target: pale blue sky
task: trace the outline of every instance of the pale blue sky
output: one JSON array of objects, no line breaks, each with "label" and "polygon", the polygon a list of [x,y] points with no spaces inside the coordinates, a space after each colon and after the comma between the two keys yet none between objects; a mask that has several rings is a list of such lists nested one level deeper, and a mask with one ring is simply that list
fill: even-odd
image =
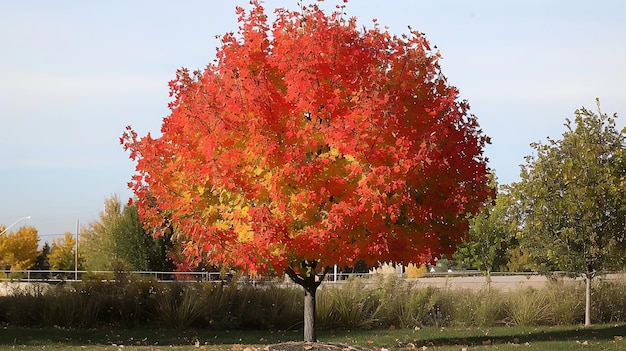
[{"label": "pale blue sky", "polygon": [[[125,126],[130,124],[141,133],[158,133],[162,118],[167,115],[168,83],[178,67],[202,68],[212,61],[218,43],[214,36],[236,30],[235,5],[247,6],[248,1],[157,1],[1,0],[0,8],[0,224],[8,225],[21,217],[31,215],[32,219],[18,224],[35,226],[44,242],[65,232],[75,233],[77,221],[84,225],[97,218],[105,199],[116,193],[125,200],[132,195],[125,187],[135,167],[117,142]],[[485,152],[501,183],[518,181],[519,166],[531,152],[530,143],[562,135],[564,118],[573,116],[573,111],[582,106],[594,109],[594,98],[600,97],[604,113],[626,115],[626,1],[425,1],[417,0],[395,1],[352,0],[348,3],[347,14],[358,17],[362,25],[370,26],[372,17],[395,33],[405,33],[408,25],[425,33],[428,39],[441,50],[443,70],[449,81],[460,89],[462,99],[468,99],[484,130],[493,140]],[[295,1],[267,0],[266,8],[294,6]],[[342,2],[335,0],[323,4],[328,8]]]}]

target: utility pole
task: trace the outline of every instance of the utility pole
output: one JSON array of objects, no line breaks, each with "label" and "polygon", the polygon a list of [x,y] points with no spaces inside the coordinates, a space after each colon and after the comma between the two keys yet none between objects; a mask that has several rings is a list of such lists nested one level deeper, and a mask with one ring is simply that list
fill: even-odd
[{"label": "utility pole", "polygon": [[75,257],[75,281],[79,280],[78,279],[78,256],[79,236],[79,222],[77,219],[76,230],[76,238]]}]

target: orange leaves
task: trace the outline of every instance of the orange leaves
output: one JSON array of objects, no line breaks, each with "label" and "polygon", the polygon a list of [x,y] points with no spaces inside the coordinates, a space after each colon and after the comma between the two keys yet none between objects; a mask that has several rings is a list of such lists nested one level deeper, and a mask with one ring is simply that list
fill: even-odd
[{"label": "orange leaves", "polygon": [[169,85],[172,98],[170,115],[163,120],[162,137],[140,137],[129,127],[121,137],[122,146],[138,164],[131,185],[145,220],[158,227],[166,217],[188,241],[186,252],[190,257],[205,256],[214,264],[262,270],[271,267],[278,269],[298,258],[316,259],[326,264],[349,264],[356,260],[414,262],[443,252],[462,237],[467,214],[476,211],[486,197],[486,162],[481,153],[486,141],[474,116],[467,114],[468,104],[457,101],[457,90],[447,85],[437,62],[438,53],[432,52],[426,39],[416,31],[399,38],[377,28],[360,31],[355,20],[336,13],[327,15],[314,4],[299,11],[276,10],[276,20],[270,25],[261,4],[254,2],[251,10],[236,9],[240,25],[238,34],[225,34],[215,60],[202,73],[180,69]]}]

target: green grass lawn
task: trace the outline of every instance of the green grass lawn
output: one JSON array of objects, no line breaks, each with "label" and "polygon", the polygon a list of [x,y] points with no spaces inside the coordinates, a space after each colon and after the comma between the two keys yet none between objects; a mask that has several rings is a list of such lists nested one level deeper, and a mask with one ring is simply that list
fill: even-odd
[{"label": "green grass lawn", "polygon": [[[402,350],[462,350],[465,346],[468,350],[626,350],[626,340],[621,340],[626,334],[626,324],[621,323],[583,328],[579,326],[547,327],[437,328],[382,330],[334,331],[325,330],[318,333],[319,341],[345,343],[375,349]],[[231,331],[148,329],[36,329],[5,327],[0,330],[0,350],[126,350],[218,350],[223,349],[244,350],[249,347],[261,349],[268,344],[301,340],[301,331]]]}]

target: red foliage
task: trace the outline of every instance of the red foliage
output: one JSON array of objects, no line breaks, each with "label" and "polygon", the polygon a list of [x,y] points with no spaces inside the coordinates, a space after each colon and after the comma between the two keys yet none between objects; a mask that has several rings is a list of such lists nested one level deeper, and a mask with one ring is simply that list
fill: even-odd
[{"label": "red foliage", "polygon": [[255,4],[250,11],[236,10],[241,23],[238,34],[225,34],[215,60],[201,73],[180,69],[171,84],[171,114],[164,119],[160,137],[139,137],[129,126],[120,141],[138,166],[131,183],[142,217],[151,225],[160,226],[166,218],[186,238],[185,254],[194,261],[206,256],[212,264],[240,267],[247,271],[282,270],[300,259],[317,260],[323,265],[352,265],[357,258],[372,264],[382,260],[403,263],[428,261],[443,253],[450,253],[467,231],[467,214],[476,213],[492,192],[488,185],[486,159],[482,156],[484,145],[488,143],[466,101],[458,101],[458,89],[447,84],[438,64],[439,53],[432,50],[423,35],[414,31],[397,38],[377,27],[358,30],[355,19],[346,19],[340,12],[327,15],[314,4],[298,12],[278,9],[276,21],[269,24],[261,4]]}]

